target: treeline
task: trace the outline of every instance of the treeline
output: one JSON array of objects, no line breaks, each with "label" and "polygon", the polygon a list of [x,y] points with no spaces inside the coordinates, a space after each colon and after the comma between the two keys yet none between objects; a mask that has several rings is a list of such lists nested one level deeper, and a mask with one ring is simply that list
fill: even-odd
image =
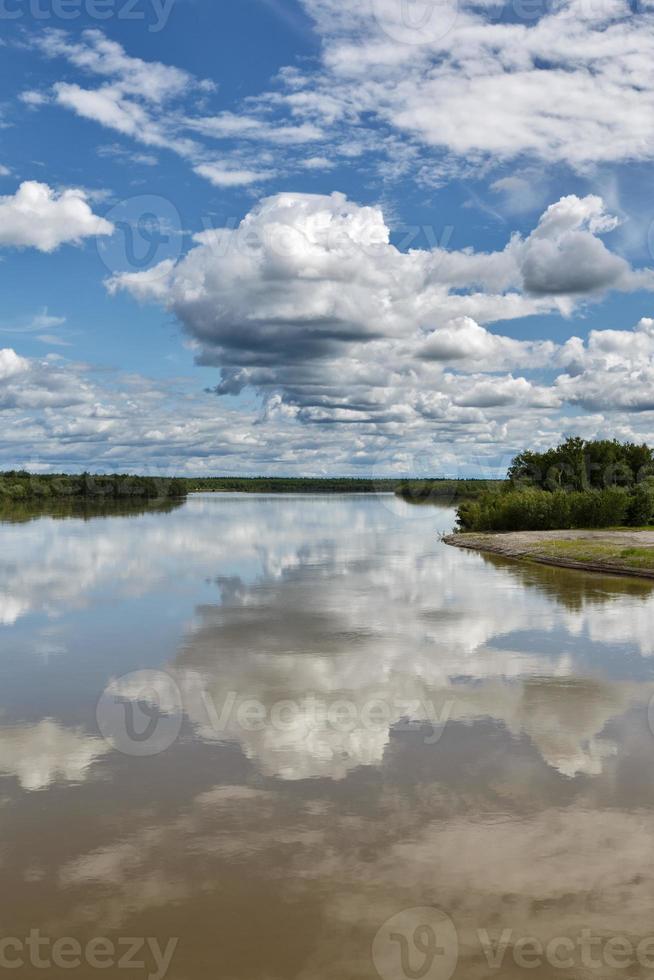
[{"label": "treeline", "polygon": [[87,473],[79,475],[55,474],[31,474],[25,471],[7,471],[0,474],[0,502],[39,501],[70,499],[105,501],[144,500],[148,501],[181,498],[187,495],[187,480],[159,477],[146,477],[114,474],[110,475],[94,475]]},{"label": "treeline", "polygon": [[505,481],[501,480],[469,479],[444,479],[412,480],[403,480],[395,489],[395,494],[412,503],[440,503],[447,502],[454,503],[458,501],[478,498],[482,495],[489,492],[498,492],[504,485]]},{"label": "treeline", "polygon": [[254,493],[309,493],[313,492],[332,493],[360,493],[393,492],[401,481],[394,479],[354,478],[335,477],[331,478],[262,477],[210,477],[184,480],[189,492],[231,492]]},{"label": "treeline", "polygon": [[513,488],[526,487],[536,487],[553,492],[557,490],[576,491],[600,490],[616,486],[633,487],[654,474],[654,453],[646,444],[621,443],[616,440],[586,441],[578,437],[571,437],[558,446],[543,453],[524,451],[514,458],[508,470],[508,479]]},{"label": "treeline", "polygon": [[501,487],[504,481],[436,479],[432,480],[369,477],[365,478],[336,477],[320,478],[288,477],[218,477],[184,478],[146,477],[116,474],[106,475],[31,474],[26,471],[9,471],[0,474],[0,503],[9,501],[60,500],[72,498],[94,500],[157,500],[182,498],[193,492],[229,492],[286,494],[297,493],[394,493],[411,502],[423,503],[448,501],[452,503],[471,497],[477,497],[485,491]]},{"label": "treeline", "polygon": [[503,485],[504,481],[439,479],[369,478],[352,478],[344,477],[326,478],[260,477],[234,478],[213,477],[186,480],[190,492],[296,493],[395,493],[407,500],[418,503],[443,500],[453,500],[477,496],[487,490],[496,489]]},{"label": "treeline", "polygon": [[23,471],[0,472],[0,502],[75,499],[100,500],[156,500],[182,498],[192,492],[227,492],[284,494],[297,493],[395,493],[412,502],[425,503],[442,501],[455,502],[470,497],[477,497],[486,490],[499,488],[503,481],[438,479],[427,480],[392,478],[361,478],[339,477],[317,478],[289,477],[219,477],[185,478],[147,477],[125,475],[61,474],[36,475]]},{"label": "treeline", "polygon": [[502,490],[482,494],[477,499],[462,502],[458,510],[458,523],[461,529],[475,531],[547,530],[575,528],[598,528],[616,526],[646,526],[654,522],[654,455],[648,446],[614,441],[588,441],[573,437],[545,454],[526,451],[516,457],[509,468],[507,482]]}]

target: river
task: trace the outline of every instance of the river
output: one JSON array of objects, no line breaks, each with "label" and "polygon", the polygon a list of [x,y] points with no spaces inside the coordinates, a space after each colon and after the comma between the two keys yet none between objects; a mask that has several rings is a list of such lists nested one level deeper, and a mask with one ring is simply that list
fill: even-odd
[{"label": "river", "polygon": [[459,980],[653,976],[654,965],[654,876],[650,863],[654,833],[654,592],[649,584],[521,564],[447,547],[438,537],[455,522],[451,508],[413,507],[390,496],[225,495],[197,495],[170,511],[52,516],[0,523],[0,963],[16,977],[146,977],[173,980]]}]

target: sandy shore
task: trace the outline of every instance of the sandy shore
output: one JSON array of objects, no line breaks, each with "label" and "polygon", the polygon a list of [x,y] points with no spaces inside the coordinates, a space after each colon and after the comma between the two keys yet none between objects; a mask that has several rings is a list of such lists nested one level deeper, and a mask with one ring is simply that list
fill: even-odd
[{"label": "sandy shore", "polygon": [[499,533],[469,533],[453,534],[444,538],[445,542],[456,547],[492,553],[509,558],[614,575],[625,575],[654,579],[654,530],[586,530],[530,531]]}]

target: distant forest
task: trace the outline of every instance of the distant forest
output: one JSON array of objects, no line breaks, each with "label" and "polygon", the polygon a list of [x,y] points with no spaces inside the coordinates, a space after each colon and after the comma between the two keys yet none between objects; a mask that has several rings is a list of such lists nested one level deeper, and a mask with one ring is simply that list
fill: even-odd
[{"label": "distant forest", "polygon": [[185,480],[189,492],[231,492],[254,493],[301,493],[305,492],[340,493],[367,493],[383,491],[393,492],[399,481],[395,480],[383,480],[336,477],[328,478],[262,477],[211,477]]},{"label": "distant forest", "polygon": [[454,499],[477,495],[486,490],[500,487],[503,481],[438,479],[372,478],[279,478],[258,477],[254,478],[205,478],[187,481],[189,491],[291,493],[394,493],[410,501],[419,503],[441,500],[445,498]]},{"label": "distant forest", "polygon": [[41,501],[71,499],[103,501],[160,500],[185,497],[188,485],[185,480],[164,478],[121,475],[107,475],[99,476],[86,473],[79,475],[53,474],[31,474],[25,471],[10,471],[0,473],[0,502]]},{"label": "distant forest", "polygon": [[223,477],[181,478],[149,477],[123,475],[63,474],[35,475],[22,470],[0,473],[0,501],[41,501],[71,499],[95,501],[124,501],[133,500],[148,501],[183,498],[191,492],[292,493],[394,493],[414,503],[454,502],[479,495],[486,491],[498,489],[503,481],[438,479],[369,478]]}]

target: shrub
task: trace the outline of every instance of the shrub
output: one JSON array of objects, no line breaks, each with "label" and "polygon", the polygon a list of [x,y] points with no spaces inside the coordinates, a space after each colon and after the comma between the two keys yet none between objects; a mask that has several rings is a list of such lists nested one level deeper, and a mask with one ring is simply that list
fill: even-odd
[{"label": "shrub", "polygon": [[630,512],[633,496],[623,488],[614,487],[601,490],[567,492],[560,490],[552,492],[536,489],[484,494],[476,501],[463,503],[458,510],[458,522],[461,529],[481,531],[548,530],[578,527],[582,528],[603,527],[624,524]]},{"label": "shrub", "polygon": [[640,526],[650,524],[654,516],[654,480],[650,477],[638,485],[632,492],[629,508],[628,517],[629,524],[633,526]]}]

